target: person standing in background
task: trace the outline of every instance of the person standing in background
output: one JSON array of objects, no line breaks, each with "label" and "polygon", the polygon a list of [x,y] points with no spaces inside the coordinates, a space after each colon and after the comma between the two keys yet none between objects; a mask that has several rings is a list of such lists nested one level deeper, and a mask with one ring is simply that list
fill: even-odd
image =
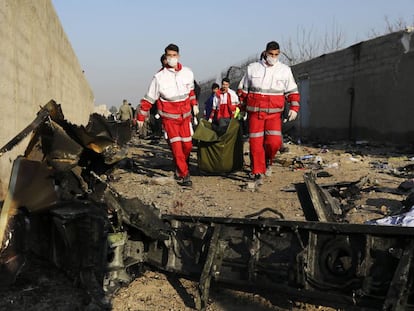
[{"label": "person standing in background", "polygon": [[211,94],[204,104],[204,109],[203,116],[205,120],[209,120],[213,107],[213,101],[219,89],[219,85],[217,83],[213,83],[211,87],[212,94],[211,92]]},{"label": "person standing in background", "polygon": [[129,105],[127,100],[125,99],[124,99],[122,104],[119,109],[117,116],[117,119],[121,121],[123,121],[132,120],[134,116],[133,115],[132,107]]},{"label": "person standing in background", "polygon": [[216,94],[213,100],[213,104],[212,111],[210,115],[209,122],[213,122],[214,117],[216,118],[218,125],[218,134],[221,135],[225,133],[230,122],[230,121],[234,116],[235,111],[239,104],[239,99],[235,91],[230,88],[230,79],[226,77],[222,79],[222,85],[220,89]]}]

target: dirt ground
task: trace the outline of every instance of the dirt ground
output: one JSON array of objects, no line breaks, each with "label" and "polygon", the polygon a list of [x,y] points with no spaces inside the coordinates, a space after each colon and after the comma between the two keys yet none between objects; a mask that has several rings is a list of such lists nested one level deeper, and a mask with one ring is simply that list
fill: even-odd
[{"label": "dirt ground", "polygon": [[[303,182],[303,176],[306,172],[325,173],[332,176],[316,178],[319,185],[358,181],[365,177],[367,178],[364,188],[371,186],[396,189],[400,184],[412,175],[409,171],[400,169],[414,164],[413,146],[387,146],[362,142],[358,144],[337,143],[323,144],[298,144],[287,142],[288,152],[278,153],[272,167],[272,176],[264,178],[264,185],[254,188],[249,177],[249,146],[247,141],[244,142],[244,158],[245,164],[243,170],[221,175],[212,175],[198,171],[196,146],[194,146],[190,162],[190,168],[193,184],[192,188],[182,188],[173,179],[174,170],[170,151],[164,140],[141,140],[134,137],[130,144],[128,157],[131,161],[113,173],[111,185],[125,197],[139,197],[145,204],[153,204],[164,214],[175,214],[242,218],[268,207],[276,210],[289,220],[304,220],[304,215],[296,193],[292,185]],[[361,198],[355,201],[355,208],[346,214],[346,220],[355,223],[361,223],[367,220],[398,211],[402,206],[400,202],[405,196],[376,191],[362,193]],[[267,211],[262,217],[275,217],[276,215]]]},{"label": "dirt ground", "polygon": [[[198,215],[242,218],[270,207],[278,212],[279,216],[269,211],[263,212],[262,217],[283,217],[289,220],[304,220],[304,214],[293,185],[302,182],[304,173],[311,171],[330,176],[316,178],[319,184],[357,181],[367,177],[364,187],[376,187],[376,189],[397,189],[402,182],[414,177],[406,170],[399,169],[413,163],[414,146],[391,146],[375,145],[364,142],[357,144],[338,143],[322,144],[304,144],[286,143],[289,151],[278,155],[272,168],[272,176],[266,177],[262,186],[256,187],[248,177],[249,169],[249,151],[248,142],[244,143],[245,166],[243,170],[228,174],[215,176],[204,174],[197,169],[197,155],[195,146],[191,155],[190,168],[193,184],[192,188],[184,188],[177,184],[173,177],[174,172],[171,155],[165,140],[144,140],[134,136],[128,146],[128,158],[121,163],[121,167],[116,169],[109,178],[111,186],[125,197],[138,197],[145,203],[154,205],[164,214]],[[0,291],[0,310],[89,310],[93,307],[85,308],[85,295],[59,271],[35,262],[26,265],[13,287]],[[127,286],[119,290],[111,301],[112,309],[117,311],[132,310],[158,311],[169,310],[194,310],[194,297],[197,291],[197,283],[176,276],[148,270]],[[223,288],[213,283],[207,310],[214,311],[241,310],[334,310],[330,308],[304,304],[290,301],[284,297],[271,301],[262,296]],[[403,206],[402,202],[406,197],[406,193],[394,194],[388,192],[371,190],[364,192],[350,203],[346,211],[345,220],[354,223],[362,223],[368,220],[399,212]],[[311,156],[304,161],[303,156]]]}]

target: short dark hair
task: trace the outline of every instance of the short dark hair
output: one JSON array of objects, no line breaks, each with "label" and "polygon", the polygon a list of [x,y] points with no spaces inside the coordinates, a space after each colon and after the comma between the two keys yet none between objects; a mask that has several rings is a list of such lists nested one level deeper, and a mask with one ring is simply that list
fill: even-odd
[{"label": "short dark hair", "polygon": [[166,54],[168,50],[177,52],[178,54],[179,52],[179,47],[177,45],[170,43],[172,44],[170,44],[165,48],[165,52]]},{"label": "short dark hair", "polygon": [[272,42],[268,42],[266,46],[266,51],[272,50],[276,50],[280,49],[279,44],[275,41],[270,41]]},{"label": "short dark hair", "polygon": [[230,83],[230,79],[226,77],[222,79],[222,83],[225,82]]},{"label": "short dark hair", "polygon": [[213,83],[211,87],[212,91],[213,90],[220,87],[219,86],[217,83]]},{"label": "short dark hair", "polygon": [[160,58],[161,65],[164,66],[164,62],[166,59],[166,55],[164,54],[162,54]]}]

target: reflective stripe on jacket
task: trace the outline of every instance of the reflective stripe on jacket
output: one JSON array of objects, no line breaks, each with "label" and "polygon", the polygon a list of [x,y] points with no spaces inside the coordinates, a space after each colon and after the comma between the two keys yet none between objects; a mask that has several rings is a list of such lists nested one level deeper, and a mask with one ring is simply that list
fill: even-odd
[{"label": "reflective stripe on jacket", "polygon": [[[239,100],[237,94],[232,89],[228,89],[228,90],[225,94],[220,91],[218,92],[213,100],[213,110],[216,111],[216,119],[218,120],[222,118],[232,118],[235,111],[239,104]],[[213,111],[211,117],[212,119],[213,117]]]},{"label": "reflective stripe on jacket", "polygon": [[178,70],[166,67],[154,75],[148,90],[145,96],[141,101],[140,110],[138,114],[138,120],[143,121],[145,118],[147,112],[157,100],[158,112],[163,117],[176,119],[179,118],[185,118],[191,116],[191,107],[197,104],[194,91],[194,75],[190,68],[178,64]]},{"label": "reflective stripe on jacket", "polygon": [[247,102],[247,106],[246,110],[251,112],[260,111],[271,113],[279,112],[283,111],[285,100],[287,100],[291,105],[290,109],[297,111],[299,110],[299,102],[300,98],[297,85],[292,74],[290,67],[280,62],[273,66],[268,66],[265,61],[260,61],[251,64],[247,67],[247,71],[239,86],[239,92],[241,97]]}]

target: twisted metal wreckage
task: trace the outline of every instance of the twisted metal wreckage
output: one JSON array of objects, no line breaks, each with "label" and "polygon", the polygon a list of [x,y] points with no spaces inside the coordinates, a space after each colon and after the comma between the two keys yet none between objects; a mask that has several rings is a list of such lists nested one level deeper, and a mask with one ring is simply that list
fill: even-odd
[{"label": "twisted metal wreckage", "polygon": [[145,205],[137,198],[124,199],[112,189],[103,178],[125,157],[121,148],[130,138],[129,127],[121,123],[108,122],[94,113],[86,127],[75,126],[65,120],[59,105],[51,101],[41,109],[33,122],[0,150],[1,154],[12,148],[31,132],[32,136],[24,155],[14,161],[7,195],[3,203],[0,221],[0,270],[2,283],[13,283],[23,265],[28,251],[45,257],[73,277],[79,279],[91,297],[97,301],[133,279],[135,267],[144,265],[199,280],[199,294],[195,305],[201,310],[206,308],[211,281],[251,292],[263,291],[264,295],[283,294],[294,300],[359,310],[401,310],[414,309],[412,288],[413,274],[414,228],[338,223],[341,211],[328,192],[317,184],[313,175],[305,174],[305,183],[296,189],[300,194],[302,206],[308,208],[307,221],[292,221],[274,218],[241,219],[162,215],[154,207]]}]

